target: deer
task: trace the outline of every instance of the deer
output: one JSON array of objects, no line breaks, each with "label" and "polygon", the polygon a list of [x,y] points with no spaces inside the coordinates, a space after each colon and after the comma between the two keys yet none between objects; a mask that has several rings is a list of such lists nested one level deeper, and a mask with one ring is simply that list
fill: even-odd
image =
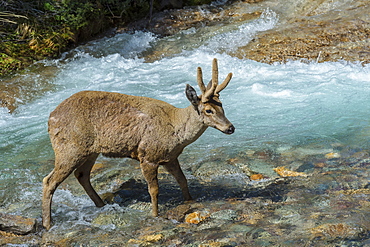
[{"label": "deer", "polygon": [[228,85],[232,77],[230,72],[222,83],[218,84],[218,70],[217,59],[213,59],[212,68],[212,78],[206,87],[203,81],[202,69],[197,67],[197,82],[202,94],[198,96],[196,90],[187,83],[185,93],[191,104],[185,108],[179,108],[160,100],[148,97],[128,95],[114,92],[92,91],[81,91],[72,95],[57,106],[50,114],[48,122],[48,130],[53,150],[55,155],[54,168],[43,180],[42,211],[43,225],[48,231],[51,227],[51,210],[53,194],[57,188],[72,172],[97,207],[103,207],[105,203],[91,185],[90,176],[93,165],[100,154],[107,157],[131,158],[139,161],[141,171],[147,183],[149,195],[151,199],[153,217],[158,217],[158,169],[160,165],[173,176],[179,185],[185,201],[191,201],[187,180],[179,164],[178,157],[186,146],[197,140],[209,126],[215,128],[226,134],[233,134],[236,128],[226,117],[218,94]]}]

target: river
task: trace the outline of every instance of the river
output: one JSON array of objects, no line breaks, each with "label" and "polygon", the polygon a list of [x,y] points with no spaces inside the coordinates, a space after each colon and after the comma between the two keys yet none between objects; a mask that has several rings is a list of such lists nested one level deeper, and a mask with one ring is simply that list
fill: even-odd
[{"label": "river", "polygon": [[[229,56],[223,51],[245,45],[258,32],[272,28],[278,21],[278,16],[268,9],[259,19],[235,25],[219,26],[217,32],[203,28],[187,30],[172,38],[160,38],[148,32],[125,33],[91,42],[65,54],[61,59],[40,62],[41,66],[57,68],[57,73],[47,81],[52,88],[30,102],[21,106],[11,115],[4,109],[0,109],[0,212],[23,215],[41,220],[41,200],[42,178],[50,172],[53,166],[53,154],[47,132],[48,114],[64,99],[81,90],[99,90],[151,97],[163,100],[181,108],[190,105],[183,92],[187,83],[197,88],[196,81],[196,67],[201,66],[205,78],[211,78],[211,63],[213,58],[218,58],[220,78],[224,78],[230,71],[234,75],[229,85],[220,95],[227,116],[237,129],[233,135],[225,135],[214,129],[209,129],[194,143],[185,149],[182,161],[188,169],[186,173],[192,180],[196,180],[190,169],[191,162],[198,164],[218,157],[218,162],[225,162],[230,158],[263,150],[267,150],[277,155],[293,155],[309,164],[309,154],[329,160],[327,154],[332,153],[348,157],[354,153],[365,152],[370,149],[370,96],[370,66],[359,63],[333,62],[322,63],[291,61],[284,64],[267,64]],[[85,194],[66,185],[56,192],[53,207],[53,214],[57,221],[51,231],[58,232],[57,228],[66,229],[81,224],[90,227],[92,218],[113,208],[118,211],[117,205],[107,206],[104,211],[97,211]],[[151,53],[159,49],[177,49],[174,55],[149,63],[142,58],[144,53]],[[349,175],[351,167],[338,161],[337,168]],[[355,189],[368,188],[363,180]],[[363,179],[369,178],[368,170],[364,170]],[[33,72],[36,81],[42,75]],[[98,162],[111,162],[101,157]],[[242,175],[238,183],[244,183],[245,179]],[[113,164],[119,164],[120,160],[113,160]],[[117,228],[109,226],[112,231]]]}]

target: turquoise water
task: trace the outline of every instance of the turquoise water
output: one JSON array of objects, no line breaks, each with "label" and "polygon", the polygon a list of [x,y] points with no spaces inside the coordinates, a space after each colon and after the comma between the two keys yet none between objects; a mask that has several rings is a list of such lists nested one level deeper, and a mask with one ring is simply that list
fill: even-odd
[{"label": "turquoise water", "polygon": [[[195,160],[206,160],[212,156],[212,150],[222,149],[232,156],[247,150],[258,150],[263,149],[282,150],[313,145],[324,153],[336,146],[368,149],[370,137],[370,66],[357,63],[337,62],[315,63],[291,62],[269,65],[245,59],[234,58],[222,52],[227,49],[233,49],[244,44],[259,31],[272,28],[278,20],[274,13],[266,12],[264,16],[253,22],[245,23],[238,27],[232,26],[230,30],[220,27],[221,31],[200,43],[189,44],[189,36],[183,35],[177,39],[159,38],[150,33],[138,32],[131,34],[119,34],[111,38],[105,38],[80,47],[65,55],[62,59],[44,62],[44,66],[58,67],[57,74],[49,79],[53,89],[36,98],[31,102],[21,106],[12,114],[8,114],[6,109],[0,109],[0,211],[18,213],[40,218],[41,186],[42,178],[51,171],[53,164],[53,154],[47,134],[47,121],[49,113],[64,99],[81,90],[99,90],[146,96],[163,100],[179,107],[185,107],[189,105],[184,93],[186,83],[196,86],[196,67],[201,66],[205,78],[211,78],[211,60],[216,57],[219,62],[219,74],[222,79],[231,71],[234,75],[228,87],[220,94],[227,117],[236,127],[235,133],[229,136],[210,128],[194,143],[185,149],[185,153],[195,156]],[[56,214],[75,211],[68,208],[74,203],[79,207],[85,207],[85,211],[70,217],[77,221],[94,211],[91,201],[82,195],[75,195],[67,188],[57,191],[55,200],[68,205],[57,209]],[[178,54],[150,63],[145,62],[140,54],[164,46],[180,46]],[[235,38],[230,44],[227,34],[237,37],[246,36],[245,40]],[[201,30],[193,30],[194,35],[207,31]],[[226,46],[219,45],[224,41]],[[189,46],[181,46],[182,42]]]}]

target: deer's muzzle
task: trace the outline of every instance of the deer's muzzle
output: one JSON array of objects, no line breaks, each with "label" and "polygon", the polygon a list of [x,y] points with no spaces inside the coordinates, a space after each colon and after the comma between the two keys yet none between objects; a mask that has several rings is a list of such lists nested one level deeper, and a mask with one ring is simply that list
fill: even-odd
[{"label": "deer's muzzle", "polygon": [[235,130],[235,127],[233,125],[229,126],[225,131],[224,129],[223,133],[228,134],[233,134]]}]

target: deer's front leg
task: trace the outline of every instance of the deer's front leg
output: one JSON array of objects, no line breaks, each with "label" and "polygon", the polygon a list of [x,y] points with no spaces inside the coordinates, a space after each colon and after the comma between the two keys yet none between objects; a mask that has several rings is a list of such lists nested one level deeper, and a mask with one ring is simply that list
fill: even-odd
[{"label": "deer's front leg", "polygon": [[158,166],[157,164],[142,162],[140,165],[141,169],[146,181],[148,184],[148,190],[151,197],[152,209],[152,215],[156,217],[157,215],[158,217],[158,190],[159,190],[157,174],[158,174]]},{"label": "deer's front leg", "polygon": [[182,191],[184,198],[185,201],[190,201],[193,199],[192,198],[189,192],[187,180],[181,169],[180,165],[177,159],[172,162],[164,164],[165,169],[171,174],[172,174],[178,183]]}]

